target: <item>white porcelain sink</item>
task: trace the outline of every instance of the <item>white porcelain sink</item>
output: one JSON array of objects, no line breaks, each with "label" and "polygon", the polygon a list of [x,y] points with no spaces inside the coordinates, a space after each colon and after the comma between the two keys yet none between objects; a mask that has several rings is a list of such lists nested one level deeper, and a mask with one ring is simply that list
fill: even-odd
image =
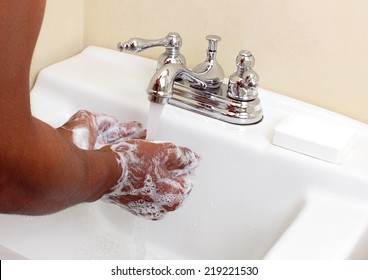
[{"label": "white porcelain sink", "polygon": [[[118,207],[101,202],[79,205],[53,215],[35,217],[0,215],[0,245],[26,258],[35,259],[266,259],[346,259],[353,258],[368,259],[368,126],[322,109],[260,89],[260,97],[264,111],[264,121],[254,126],[236,126],[167,105],[162,113],[158,140],[168,140],[191,148],[200,153],[203,159],[197,173],[196,185],[186,203],[178,210],[155,222],[138,219]],[[146,123],[149,105],[145,91],[156,65],[156,61],[95,47],[89,47],[77,56],[46,68],[42,71],[32,92],[32,110],[34,115],[56,127],[64,123],[75,111],[82,109],[114,115],[121,120],[136,120]],[[294,111],[346,126],[352,127],[358,131],[355,144],[340,164],[334,164],[274,146],[271,141],[274,127]]]}]

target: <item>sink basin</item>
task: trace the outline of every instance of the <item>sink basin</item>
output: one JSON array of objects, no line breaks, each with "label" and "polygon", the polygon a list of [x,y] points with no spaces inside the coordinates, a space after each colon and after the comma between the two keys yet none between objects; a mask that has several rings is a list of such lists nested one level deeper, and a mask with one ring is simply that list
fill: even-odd
[{"label": "sink basin", "polygon": [[[166,104],[161,116],[157,139],[172,141],[180,145],[189,147],[201,154],[203,160],[197,171],[196,184],[186,203],[178,210],[168,214],[162,221],[149,221],[138,218],[118,207],[100,201],[78,205],[55,214],[38,217],[0,215],[0,245],[25,258],[34,259],[304,259],[368,259],[368,126],[340,115],[325,110],[260,88],[259,93],[264,113],[264,119],[261,123],[250,126],[236,126],[187,111]],[[137,120],[146,124],[149,108],[146,92],[146,87],[157,66],[155,61],[137,56],[97,47],[88,47],[80,54],[44,69],[40,74],[31,94],[32,111],[35,116],[55,127],[62,125],[72,114],[81,109],[104,113],[115,116],[121,120]],[[272,138],[274,127],[295,111],[337,124],[354,128],[357,132],[354,145],[339,165],[331,163],[273,145]]]}]

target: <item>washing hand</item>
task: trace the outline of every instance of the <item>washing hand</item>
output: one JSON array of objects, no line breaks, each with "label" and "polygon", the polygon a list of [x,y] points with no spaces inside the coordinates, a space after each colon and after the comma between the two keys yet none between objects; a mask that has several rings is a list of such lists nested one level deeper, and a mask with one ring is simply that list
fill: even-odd
[{"label": "washing hand", "polygon": [[163,218],[168,211],[173,211],[181,205],[192,189],[194,178],[194,170],[198,166],[200,157],[187,148],[179,147],[171,143],[157,143],[145,141],[146,132],[140,123],[135,121],[123,123],[119,123],[117,119],[106,115],[93,113],[86,111],[80,111],[73,115],[58,131],[78,147],[87,150],[100,149],[104,151],[113,152],[122,171],[121,176],[115,186],[106,194],[102,197],[104,201],[119,205],[136,215],[155,220]]},{"label": "washing hand", "polygon": [[58,129],[59,132],[81,149],[87,150],[98,149],[104,146],[121,141],[132,139],[145,139],[146,135],[146,130],[142,128],[142,124],[135,121],[120,123],[116,118],[102,114],[87,112],[89,111],[82,110],[73,115],[63,126]]},{"label": "washing hand", "polygon": [[103,200],[116,204],[127,209],[134,214],[153,220],[158,220],[164,217],[167,212],[175,210],[181,205],[192,189],[194,178],[194,170],[198,166],[200,159],[198,155],[187,148],[179,147],[171,143],[156,143],[140,140],[132,140],[112,145],[109,148],[115,153],[119,164],[122,169],[122,174],[116,185],[111,190],[111,191],[103,196]]}]

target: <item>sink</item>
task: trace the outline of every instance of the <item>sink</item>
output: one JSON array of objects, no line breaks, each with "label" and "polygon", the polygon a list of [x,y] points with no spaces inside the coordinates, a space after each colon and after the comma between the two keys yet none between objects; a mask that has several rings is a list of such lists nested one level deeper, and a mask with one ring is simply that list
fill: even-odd
[{"label": "sink", "polygon": [[[189,147],[201,154],[202,162],[198,169],[195,187],[185,204],[176,211],[168,214],[162,221],[149,221],[138,218],[118,207],[100,201],[78,205],[55,214],[37,217],[9,215],[0,214],[0,246],[28,259],[368,259],[368,126],[332,112],[260,88],[259,94],[265,117],[261,123],[250,126],[239,126],[226,123],[184,110],[171,105],[166,105],[161,116],[157,140],[173,141],[177,144]],[[107,49],[91,46],[76,56],[45,68],[40,74],[31,94],[32,111],[34,116],[57,128],[79,109],[101,112],[114,116],[121,120],[138,120],[146,125],[149,108],[146,92],[146,88],[155,70],[156,61]],[[272,137],[275,126],[295,111],[357,130],[355,143],[339,165],[273,145]]]}]

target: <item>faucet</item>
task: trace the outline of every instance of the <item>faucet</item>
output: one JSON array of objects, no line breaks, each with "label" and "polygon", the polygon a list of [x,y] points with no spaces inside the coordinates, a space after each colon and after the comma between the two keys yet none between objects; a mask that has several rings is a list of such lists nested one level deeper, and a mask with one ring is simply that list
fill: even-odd
[{"label": "faucet", "polygon": [[172,32],[165,37],[155,40],[149,40],[137,38],[133,38],[124,43],[118,43],[118,50],[122,51],[139,52],[152,47],[162,46],[166,48],[165,52],[161,54],[158,60],[157,68],[149,83],[147,90],[149,101],[160,104],[170,104],[217,119],[234,124],[245,125],[258,123],[262,120],[263,116],[262,110],[258,96],[258,76],[256,72],[252,70],[254,63],[254,58],[250,52],[245,50],[241,51],[238,56],[236,61],[237,65],[237,72],[231,75],[228,84],[224,83],[224,73],[223,69],[216,59],[217,49],[217,45],[221,38],[216,35],[209,35],[205,38],[208,40],[208,47],[205,61],[199,64],[191,70],[186,67],[186,61],[184,56],[180,52],[180,48],[182,44],[182,39],[178,33]]}]

